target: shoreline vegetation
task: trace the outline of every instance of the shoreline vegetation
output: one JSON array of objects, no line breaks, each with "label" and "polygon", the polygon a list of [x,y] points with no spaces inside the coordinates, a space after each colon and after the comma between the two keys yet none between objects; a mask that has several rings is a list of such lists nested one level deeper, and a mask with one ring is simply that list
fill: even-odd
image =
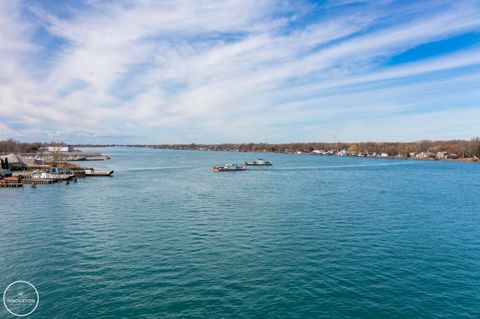
[{"label": "shoreline vegetation", "polygon": [[[476,137],[469,140],[440,140],[436,141],[424,140],[413,142],[367,142],[345,143],[341,142],[331,143],[314,142],[308,143],[283,143],[279,144],[261,143],[251,143],[197,144],[122,144],[74,144],[73,147],[114,147],[118,146],[127,147],[147,147],[157,149],[192,150],[203,151],[262,152],[335,156],[379,157],[383,158],[399,158],[425,160],[452,160],[478,162],[480,158],[480,138]],[[0,141],[0,154],[16,153],[21,154],[34,154],[51,145],[64,146],[69,145],[63,142],[57,143],[24,143],[11,139],[4,141]]]},{"label": "shoreline vegetation", "polygon": [[311,143],[285,143],[279,144],[259,143],[237,144],[167,144],[151,145],[152,148],[165,149],[195,150],[210,151],[264,152],[292,154],[349,156],[368,157],[414,158],[419,159],[461,159],[465,160],[470,159],[480,158],[480,138],[476,137],[468,141],[464,140],[434,141],[425,140],[417,142],[369,142],[347,143],[340,142],[332,143],[313,142]]},{"label": "shoreline vegetation", "polygon": [[116,146],[131,147],[148,147],[158,149],[210,151],[253,152],[264,152],[290,154],[321,155],[332,156],[374,157],[385,158],[396,158],[426,160],[444,160],[474,162],[478,162],[480,158],[480,138],[476,137],[469,140],[424,140],[413,142],[367,142],[345,143],[341,142],[331,143],[314,142],[308,143],[283,143],[279,144],[263,143],[234,143],[212,144],[159,144],[149,145],[145,144],[127,145],[110,144],[108,145],[94,145],[90,144],[80,145],[74,145],[77,147],[112,147]]}]

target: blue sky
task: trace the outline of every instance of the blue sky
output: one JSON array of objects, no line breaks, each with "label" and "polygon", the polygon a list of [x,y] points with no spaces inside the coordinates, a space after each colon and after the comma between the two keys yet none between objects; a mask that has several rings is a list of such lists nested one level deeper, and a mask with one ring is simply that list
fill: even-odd
[{"label": "blue sky", "polygon": [[193,143],[329,141],[407,141],[426,139],[467,139],[480,134],[480,2],[476,0],[434,1],[345,0],[319,1],[229,0],[219,1],[96,1],[18,1],[0,0],[0,139],[13,138],[25,141],[64,141],[72,143]]}]

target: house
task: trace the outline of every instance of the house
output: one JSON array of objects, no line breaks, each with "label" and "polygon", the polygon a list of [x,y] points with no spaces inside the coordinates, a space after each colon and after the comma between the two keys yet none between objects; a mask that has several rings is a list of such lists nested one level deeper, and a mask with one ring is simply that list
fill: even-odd
[{"label": "house", "polygon": [[447,152],[437,152],[436,157],[438,159],[444,159],[448,158],[449,153]]},{"label": "house", "polygon": [[349,156],[349,152],[346,150],[344,149],[338,152],[337,153],[336,155],[341,156]]},{"label": "house", "polygon": [[417,159],[427,159],[429,158],[427,153],[425,152],[419,152],[421,153],[417,153],[415,157]]},{"label": "house", "polygon": [[439,159],[458,159],[460,156],[458,154],[445,152],[439,152],[436,154],[436,158]]},{"label": "house", "polygon": [[382,152],[380,156],[381,157],[385,157],[383,158],[389,157],[389,154],[384,152]]},{"label": "house", "polygon": [[10,166],[6,169],[18,170],[22,170],[27,168],[27,166],[24,162],[18,155],[12,153],[5,156],[0,156],[0,157],[4,162],[4,163],[8,162],[8,166]]},{"label": "house", "polygon": [[46,165],[42,160],[34,158],[28,157],[21,157],[22,160],[28,168],[48,168],[49,166],[50,165]]},{"label": "house", "polygon": [[49,146],[47,150],[50,152],[73,152],[74,150],[75,149],[71,146]]},{"label": "house", "polygon": [[428,152],[421,152],[417,154],[416,154],[415,158],[417,159],[421,159],[424,160],[429,159],[436,158],[435,154]]}]

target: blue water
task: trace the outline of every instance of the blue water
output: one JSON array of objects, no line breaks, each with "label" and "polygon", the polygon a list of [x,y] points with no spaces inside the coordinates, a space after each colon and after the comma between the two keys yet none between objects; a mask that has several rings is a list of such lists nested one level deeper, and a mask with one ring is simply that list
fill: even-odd
[{"label": "blue water", "polygon": [[[39,306],[29,318],[480,318],[480,164],[465,163],[410,161],[403,160],[325,157],[273,154],[261,154],[275,164],[270,168],[252,168],[245,172],[213,173],[211,167],[216,164],[257,159],[260,155],[252,153],[180,151],[136,148],[109,148],[99,150],[111,156],[112,160],[92,164],[105,169],[115,169],[115,177],[81,179],[75,184],[42,185],[35,189],[0,189],[0,289],[17,280],[26,280],[35,285],[40,295]],[[13,318],[0,303],[0,318]]]}]

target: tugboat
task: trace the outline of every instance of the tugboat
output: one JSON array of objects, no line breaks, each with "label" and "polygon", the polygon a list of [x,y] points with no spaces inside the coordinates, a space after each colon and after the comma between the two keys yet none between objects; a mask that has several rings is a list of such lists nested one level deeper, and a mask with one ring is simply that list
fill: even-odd
[{"label": "tugboat", "polygon": [[223,166],[214,166],[213,169],[214,172],[231,171],[245,171],[247,167],[235,164],[226,164]]},{"label": "tugboat", "polygon": [[258,159],[257,161],[249,162],[245,162],[245,165],[250,166],[270,166],[274,165],[272,163],[268,161],[264,161],[263,159]]}]

